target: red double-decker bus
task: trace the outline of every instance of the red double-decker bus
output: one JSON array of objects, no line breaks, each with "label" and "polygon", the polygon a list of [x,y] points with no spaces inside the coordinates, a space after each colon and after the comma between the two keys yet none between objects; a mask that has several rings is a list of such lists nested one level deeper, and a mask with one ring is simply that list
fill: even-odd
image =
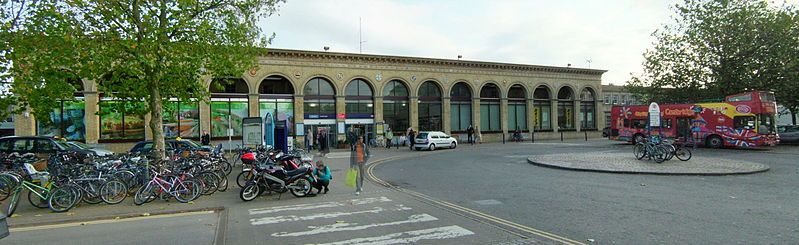
[{"label": "red double-decker bus", "polygon": [[648,127],[648,105],[634,106],[613,106],[611,112],[610,133],[609,138],[613,140],[624,141],[635,143],[643,140],[649,135],[659,135],[680,141],[693,142],[715,148],[727,147],[748,148],[776,145],[779,141],[775,128],[776,106],[775,98],[773,92],[757,91],[743,93],[727,96],[724,101],[716,103],[674,104],[663,104],[659,105],[661,113],[661,127]]}]

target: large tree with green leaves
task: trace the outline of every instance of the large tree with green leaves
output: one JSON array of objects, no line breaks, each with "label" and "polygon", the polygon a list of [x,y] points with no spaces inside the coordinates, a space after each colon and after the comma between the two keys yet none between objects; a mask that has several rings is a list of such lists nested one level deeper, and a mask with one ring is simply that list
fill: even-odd
[{"label": "large tree with green leaves", "polygon": [[[30,111],[38,118],[44,118],[60,100],[69,100],[75,90],[70,83],[78,79],[93,79],[98,85],[98,89],[104,96],[127,101],[144,102],[138,113],[148,113],[151,117],[149,125],[157,149],[164,150],[162,118],[163,114],[162,101],[172,98],[183,100],[196,99],[207,100],[208,94],[200,78],[204,76],[222,76],[242,74],[245,70],[255,65],[256,59],[273,35],[265,35],[257,24],[260,19],[272,14],[283,0],[3,0],[4,8],[2,14],[3,26],[0,35],[3,40],[0,52],[6,78],[11,79],[13,96],[6,96],[2,101]],[[122,106],[117,110],[127,110]]]},{"label": "large tree with green leaves", "polygon": [[667,102],[694,102],[707,99],[718,99],[731,94],[748,90],[770,90],[775,92],[779,103],[791,109],[794,113],[798,112],[799,97],[796,92],[799,84],[799,12],[790,5],[771,6],[765,1],[733,0],[687,0],[673,7],[676,11],[673,22],[654,32],[653,35],[657,40],[653,47],[644,53],[643,73],[632,78],[627,87],[632,92],[637,94],[648,101]]}]

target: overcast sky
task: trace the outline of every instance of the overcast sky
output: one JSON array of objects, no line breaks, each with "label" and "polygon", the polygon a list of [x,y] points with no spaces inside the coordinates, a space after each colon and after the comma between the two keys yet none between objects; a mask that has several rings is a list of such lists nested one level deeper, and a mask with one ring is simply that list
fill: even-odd
[{"label": "overcast sky", "polygon": [[553,1],[549,0],[503,1],[440,0],[436,1],[348,0],[327,1],[321,0],[289,0],[279,8],[279,13],[268,18],[262,23],[263,30],[277,33],[271,47],[320,51],[326,45],[336,52],[359,53],[359,17],[362,23],[363,53],[455,59],[460,54],[467,60],[489,61],[541,65],[588,67],[598,69],[609,70],[603,75],[602,84],[621,84],[628,80],[630,72],[640,72],[643,52],[652,45],[653,39],[650,33],[671,20],[673,0]]}]

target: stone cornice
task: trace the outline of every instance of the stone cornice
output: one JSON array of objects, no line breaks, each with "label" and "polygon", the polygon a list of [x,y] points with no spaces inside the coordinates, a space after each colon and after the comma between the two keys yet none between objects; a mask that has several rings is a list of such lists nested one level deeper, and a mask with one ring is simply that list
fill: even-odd
[{"label": "stone cornice", "polygon": [[435,66],[453,68],[480,69],[484,69],[500,71],[523,72],[545,72],[575,74],[588,75],[601,75],[607,71],[605,70],[548,66],[516,64],[506,63],[475,61],[440,59],[416,57],[396,56],[344,53],[296,50],[270,48],[267,51],[265,57],[283,58],[290,59],[310,59],[327,60],[351,63],[361,63],[368,62],[401,65]]}]

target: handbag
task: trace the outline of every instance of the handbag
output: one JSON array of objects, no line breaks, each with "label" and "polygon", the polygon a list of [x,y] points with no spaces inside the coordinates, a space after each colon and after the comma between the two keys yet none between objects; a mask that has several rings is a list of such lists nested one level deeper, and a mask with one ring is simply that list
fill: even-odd
[{"label": "handbag", "polygon": [[358,174],[358,173],[357,169],[353,168],[349,168],[351,169],[347,172],[345,183],[346,186],[351,187],[355,187],[356,185],[356,181]]}]

